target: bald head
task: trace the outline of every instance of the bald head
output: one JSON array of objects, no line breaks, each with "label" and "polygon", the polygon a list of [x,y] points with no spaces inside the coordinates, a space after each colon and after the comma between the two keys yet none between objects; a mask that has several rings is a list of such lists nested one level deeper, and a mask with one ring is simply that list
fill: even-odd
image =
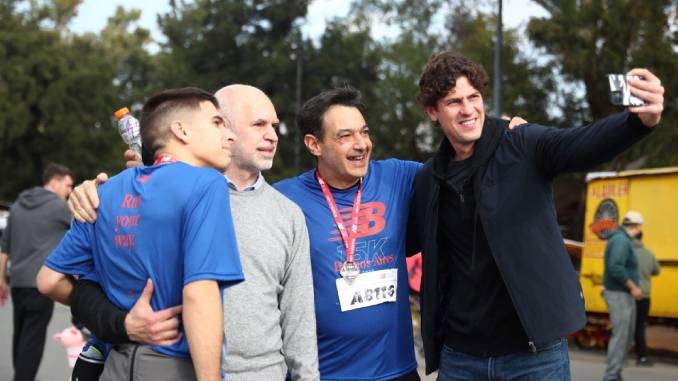
[{"label": "bald head", "polygon": [[220,108],[223,115],[235,129],[236,122],[235,117],[240,112],[243,107],[251,108],[252,104],[265,100],[272,105],[271,101],[265,93],[259,89],[253,86],[241,84],[234,84],[225,86],[218,90],[215,95],[220,105]]},{"label": "bald head", "polygon": [[[268,96],[261,90],[252,86],[240,84],[234,84],[223,87],[215,93],[222,113],[232,127],[238,138],[233,151],[232,172],[239,171],[244,171],[251,175],[257,176],[260,171],[270,169],[277,146],[278,139],[277,132],[279,121],[274,107]],[[233,175],[227,171],[230,180]]]}]

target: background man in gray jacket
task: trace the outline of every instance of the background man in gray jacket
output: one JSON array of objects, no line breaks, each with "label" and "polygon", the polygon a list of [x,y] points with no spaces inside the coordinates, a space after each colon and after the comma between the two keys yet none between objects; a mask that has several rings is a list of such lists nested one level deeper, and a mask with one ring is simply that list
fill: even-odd
[{"label": "background man in gray jacket", "polygon": [[642,230],[643,219],[640,213],[636,211],[628,211],[624,217],[622,224],[608,239],[605,251],[605,259],[603,280],[604,284],[604,295],[613,327],[607,353],[607,367],[603,381],[620,381],[622,371],[634,332],[636,316],[636,307],[634,299],[639,301],[642,297],[642,291],[638,285],[638,263],[634,253],[632,240]]},{"label": "background man in gray jacket", "polygon": [[659,274],[660,270],[660,266],[654,254],[643,245],[642,238],[643,233],[641,230],[633,241],[634,252],[636,256],[638,264],[638,274],[639,286],[642,292],[642,298],[636,301],[636,316],[634,342],[638,366],[652,366],[651,362],[647,357],[647,347],[646,343],[645,330],[650,308],[651,284],[651,277]]},{"label": "background man in gray jacket", "polygon": [[8,263],[11,262],[11,275],[9,283],[13,305],[13,321],[14,329],[12,347],[12,361],[15,371],[14,380],[18,381],[34,379],[39,367],[44,347],[47,328],[53,312],[53,301],[39,293],[36,287],[36,275],[45,259],[61,240],[70,226],[71,215],[65,201],[72,189],[73,175],[69,169],[61,165],[49,163],[43,174],[43,186],[34,187],[21,193],[11,208],[7,228],[2,237],[0,259],[0,305],[4,305],[8,294],[8,285],[6,280]]}]

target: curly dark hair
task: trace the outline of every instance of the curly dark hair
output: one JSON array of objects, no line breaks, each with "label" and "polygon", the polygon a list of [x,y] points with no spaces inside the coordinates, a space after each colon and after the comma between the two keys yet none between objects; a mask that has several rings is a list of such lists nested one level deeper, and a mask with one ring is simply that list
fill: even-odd
[{"label": "curly dark hair", "polygon": [[432,56],[427,64],[419,81],[419,94],[417,94],[417,101],[424,107],[435,107],[438,100],[443,97],[456,86],[456,80],[460,77],[465,76],[474,88],[482,94],[488,83],[488,75],[482,66],[462,56],[449,51],[445,51]]}]

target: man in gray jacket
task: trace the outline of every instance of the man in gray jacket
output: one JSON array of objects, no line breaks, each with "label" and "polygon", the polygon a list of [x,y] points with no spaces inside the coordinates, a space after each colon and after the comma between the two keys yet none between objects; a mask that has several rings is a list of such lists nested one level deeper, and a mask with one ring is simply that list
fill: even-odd
[{"label": "man in gray jacket", "polygon": [[636,364],[640,366],[652,366],[651,362],[647,357],[647,347],[646,343],[645,330],[650,308],[651,284],[651,277],[659,275],[660,271],[660,266],[654,254],[643,245],[642,238],[643,233],[641,230],[633,241],[634,251],[638,264],[638,270],[639,286],[642,291],[642,298],[636,301],[636,316],[634,342],[637,360]]},{"label": "man in gray jacket", "polygon": [[638,285],[638,262],[633,250],[633,245],[632,241],[642,229],[643,219],[640,213],[636,211],[628,211],[623,219],[622,225],[609,238],[605,249],[603,282],[604,286],[604,295],[613,327],[607,353],[607,367],[603,381],[619,381],[634,332],[636,315],[636,307],[634,299],[639,301],[642,297],[642,291]]},{"label": "man in gray jacket", "polygon": [[71,214],[65,201],[72,189],[73,176],[70,170],[63,166],[51,163],[46,168],[43,175],[43,186],[34,187],[21,193],[11,208],[7,227],[0,243],[0,305],[4,305],[8,294],[7,274],[8,262],[12,263],[9,283],[13,305],[13,316],[14,328],[12,346],[12,361],[15,372],[14,381],[33,380],[38,370],[43,352],[47,328],[53,312],[53,301],[38,292],[35,279],[38,271],[48,255],[59,243],[70,226]]},{"label": "man in gray jacket", "polygon": [[[275,109],[269,98],[259,88],[243,85],[229,85],[216,92],[222,113],[232,127],[238,139],[234,145],[232,162],[225,174],[229,182],[231,206],[241,259],[246,281],[224,291],[224,330],[226,338],[226,354],[223,366],[227,380],[244,381],[283,381],[289,370],[292,380],[319,380],[315,317],[308,235],[304,217],[300,209],[266,182],[261,172],[271,168],[278,142],[277,131],[279,123]],[[138,327],[142,332],[131,333],[128,325],[112,329],[124,331],[132,340],[141,337],[157,337],[163,340],[173,340],[173,325],[156,321],[150,307],[137,305],[120,321],[129,320],[134,314],[150,324]],[[76,218],[92,222],[95,212],[89,200],[95,200],[94,205],[98,205],[94,182],[89,181],[75,189],[72,204]],[[92,288],[88,285],[87,297],[78,284],[71,300],[73,312],[87,306],[91,315],[97,314],[90,299]],[[100,323],[74,313],[96,334],[105,337],[103,332],[98,332]],[[129,150],[126,154],[128,165],[138,165]],[[147,312],[141,317],[137,313],[140,309]],[[110,328],[116,324],[105,324]]]}]

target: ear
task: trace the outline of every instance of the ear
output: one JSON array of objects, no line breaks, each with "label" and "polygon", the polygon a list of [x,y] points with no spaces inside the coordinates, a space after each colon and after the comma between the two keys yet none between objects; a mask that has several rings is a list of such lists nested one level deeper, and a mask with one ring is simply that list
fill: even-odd
[{"label": "ear", "polygon": [[430,106],[425,106],[424,110],[429,117],[432,122],[437,123],[438,121],[438,112],[436,107]]},{"label": "ear", "polygon": [[320,156],[321,154],[320,142],[316,136],[311,134],[307,134],[305,135],[304,136],[304,143],[306,146],[309,152],[314,156]]},{"label": "ear", "polygon": [[181,141],[186,144],[189,142],[189,136],[184,125],[181,121],[175,120],[170,123],[170,131],[175,138]]}]

